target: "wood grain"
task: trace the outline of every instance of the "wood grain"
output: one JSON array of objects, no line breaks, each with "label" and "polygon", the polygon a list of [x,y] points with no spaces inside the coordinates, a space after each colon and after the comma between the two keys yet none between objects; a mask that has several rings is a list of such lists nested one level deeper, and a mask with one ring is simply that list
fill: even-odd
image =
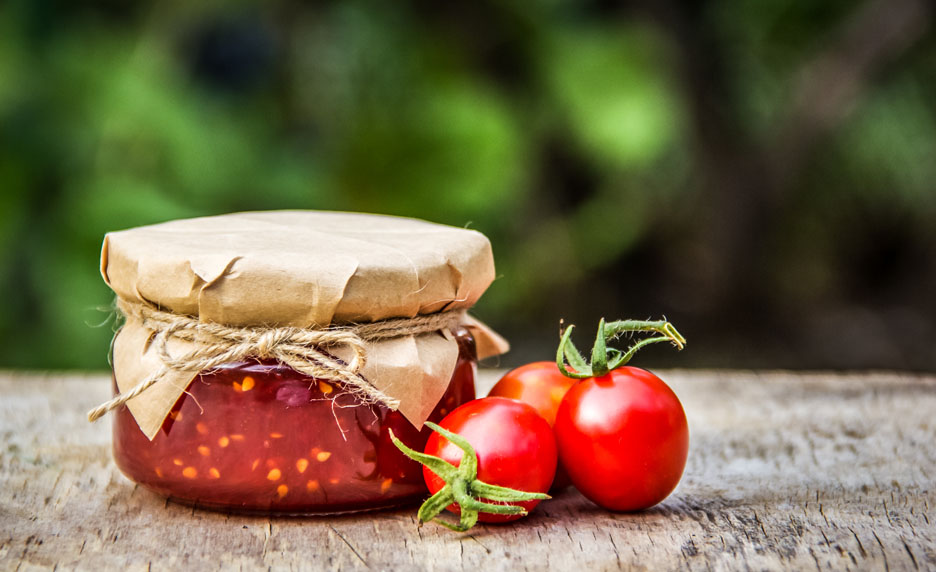
[{"label": "wood grain", "polygon": [[[663,504],[640,514],[615,514],[599,509],[572,489],[539,507],[529,518],[506,526],[480,526],[467,534],[456,534],[433,524],[417,528],[413,509],[331,517],[271,518],[221,514],[172,504],[126,480],[110,460],[110,423],[87,424],[84,412],[107,397],[110,381],[103,375],[0,374],[0,570],[86,569],[90,570],[279,569],[574,570],[638,569],[729,570],[743,569],[936,570],[936,534],[931,507],[936,503],[936,377],[885,373],[848,374],[768,372],[712,372],[662,371],[683,401],[692,431],[689,463],[681,485]],[[495,374],[487,372],[482,382],[489,386]]]}]

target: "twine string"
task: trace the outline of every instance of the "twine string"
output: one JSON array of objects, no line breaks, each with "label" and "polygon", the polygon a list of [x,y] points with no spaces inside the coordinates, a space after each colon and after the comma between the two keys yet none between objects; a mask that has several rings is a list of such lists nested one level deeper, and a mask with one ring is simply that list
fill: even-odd
[{"label": "twine string", "polygon": [[[427,333],[457,327],[463,316],[464,310],[454,310],[407,318],[392,319],[369,323],[314,329],[291,327],[237,327],[214,323],[201,323],[196,317],[163,311],[151,305],[117,299],[118,308],[127,317],[139,320],[143,326],[155,333],[152,341],[163,365],[159,369],[130,389],[88,412],[88,419],[92,422],[143,393],[172,371],[193,372],[210,371],[224,364],[251,358],[276,360],[309,377],[337,381],[365,404],[381,404],[393,410],[398,408],[400,402],[375,388],[360,372],[366,363],[366,342]],[[180,355],[173,355],[168,348],[171,339],[192,343],[195,347]],[[338,348],[351,349],[351,356],[347,362],[336,357],[330,352]]]}]

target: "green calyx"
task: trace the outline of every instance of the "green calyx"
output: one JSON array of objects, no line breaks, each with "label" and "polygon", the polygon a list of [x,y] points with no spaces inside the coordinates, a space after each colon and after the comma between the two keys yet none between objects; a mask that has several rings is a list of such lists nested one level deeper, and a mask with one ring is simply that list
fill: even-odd
[{"label": "green calyx", "polygon": [[[557,351],[556,362],[559,369],[565,376],[577,379],[602,376],[619,367],[626,365],[635,354],[642,348],[653,343],[670,342],[680,350],[685,346],[686,340],[669,321],[652,321],[624,320],[607,323],[602,318],[599,323],[596,340],[593,347],[590,363],[586,361],[570,339],[574,325],[569,325],[562,333],[561,340]],[[660,334],[634,342],[626,351],[608,347],[608,343],[625,333],[651,333]]]},{"label": "green calyx", "polygon": [[[418,512],[420,524],[432,520],[454,531],[461,532],[467,531],[477,523],[480,512],[508,515],[526,515],[527,511],[522,507],[507,503],[549,499],[548,495],[540,493],[531,493],[485,483],[477,479],[478,458],[474,449],[464,438],[433,423],[425,422],[429,427],[463,450],[464,454],[458,467],[438,457],[418,452],[408,447],[390,432],[391,441],[408,457],[426,466],[447,484],[423,503]],[[453,503],[460,506],[460,520],[456,525],[435,517]],[[493,502],[483,502],[482,498]]]}]

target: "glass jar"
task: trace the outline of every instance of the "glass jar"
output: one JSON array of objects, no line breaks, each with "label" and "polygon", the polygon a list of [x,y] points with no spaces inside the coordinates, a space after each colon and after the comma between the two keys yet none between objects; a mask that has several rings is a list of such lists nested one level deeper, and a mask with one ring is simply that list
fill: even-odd
[{"label": "glass jar", "polygon": [[[132,480],[161,495],[201,507],[247,512],[289,514],[338,513],[396,506],[423,499],[426,494],[421,465],[406,458],[390,441],[390,430],[410,447],[421,451],[431,431],[426,427],[419,431],[400,414],[380,405],[364,405],[330,381],[313,379],[274,362],[243,362],[230,364],[197,376],[177,401],[152,442],[146,437],[125,405],[117,409],[113,429],[114,458],[121,471]],[[428,419],[437,422],[450,411],[475,397],[474,379],[477,359],[474,339],[465,327],[455,332],[460,354],[448,388]]]}]

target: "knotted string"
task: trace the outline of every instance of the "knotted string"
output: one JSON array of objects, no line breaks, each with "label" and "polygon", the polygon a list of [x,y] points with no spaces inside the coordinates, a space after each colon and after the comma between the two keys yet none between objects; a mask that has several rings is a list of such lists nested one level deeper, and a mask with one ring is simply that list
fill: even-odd
[{"label": "knotted string", "polygon": [[[381,404],[393,410],[398,409],[399,401],[381,392],[359,373],[366,363],[366,342],[433,332],[448,328],[453,329],[460,323],[464,314],[464,310],[453,310],[408,318],[390,319],[377,322],[313,329],[290,327],[237,327],[199,321],[197,317],[166,312],[154,306],[118,299],[117,306],[126,317],[138,320],[155,335],[152,340],[162,363],[161,368],[127,391],[88,412],[88,419],[92,422],[143,393],[171,371],[199,372],[212,370],[223,364],[251,358],[276,360],[307,376],[341,382],[349,393],[353,394],[366,404]],[[169,352],[170,339],[193,343],[194,347],[184,354],[175,356]],[[330,353],[338,348],[350,348],[351,356],[347,363]]]}]

